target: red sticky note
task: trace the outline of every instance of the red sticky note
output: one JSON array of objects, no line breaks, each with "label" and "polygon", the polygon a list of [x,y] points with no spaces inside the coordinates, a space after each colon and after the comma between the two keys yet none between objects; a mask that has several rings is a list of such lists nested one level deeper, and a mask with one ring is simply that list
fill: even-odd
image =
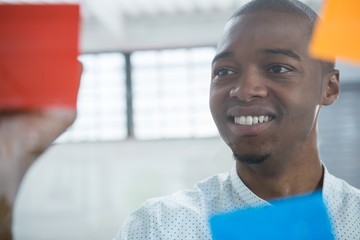
[{"label": "red sticky note", "polygon": [[77,60],[78,52],[79,18],[79,5],[73,4],[0,4],[0,109],[23,109],[38,108],[59,107],[57,106],[75,108],[80,76],[80,68]]}]

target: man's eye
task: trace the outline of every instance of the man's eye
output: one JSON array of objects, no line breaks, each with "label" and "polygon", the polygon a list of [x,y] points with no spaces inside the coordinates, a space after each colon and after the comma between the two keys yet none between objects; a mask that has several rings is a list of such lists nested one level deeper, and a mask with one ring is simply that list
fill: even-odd
[{"label": "man's eye", "polygon": [[234,71],[227,69],[220,69],[216,71],[215,70],[215,75],[218,76],[227,76],[235,73],[234,72]]},{"label": "man's eye", "polygon": [[289,72],[291,71],[291,69],[287,67],[279,65],[275,66],[273,66],[269,68],[269,70],[271,73],[275,73],[277,74]]}]

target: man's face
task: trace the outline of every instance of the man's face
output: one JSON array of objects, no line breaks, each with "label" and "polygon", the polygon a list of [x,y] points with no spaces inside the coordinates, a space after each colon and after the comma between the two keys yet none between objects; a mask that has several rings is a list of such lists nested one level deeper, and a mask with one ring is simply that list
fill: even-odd
[{"label": "man's face", "polygon": [[309,21],[303,18],[285,13],[276,13],[268,11],[263,11],[257,13],[245,14],[232,20],[227,24],[223,37],[218,46],[217,54],[212,65],[212,78],[210,96],[210,109],[221,136],[230,147],[240,161],[251,163],[259,163],[268,158],[291,158],[297,151],[306,150],[302,148],[309,142],[316,143],[316,121],[322,97],[322,75],[321,63],[307,56],[307,47],[310,35]]}]

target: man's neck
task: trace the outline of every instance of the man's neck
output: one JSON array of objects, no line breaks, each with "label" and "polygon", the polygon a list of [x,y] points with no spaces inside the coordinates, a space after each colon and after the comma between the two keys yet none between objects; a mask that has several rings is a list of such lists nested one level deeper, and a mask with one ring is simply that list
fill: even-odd
[{"label": "man's neck", "polygon": [[238,176],[239,176],[248,188],[261,198],[267,200],[292,196],[311,192],[322,188],[323,176],[324,170],[319,158],[313,158],[313,160],[301,161],[300,160],[284,166],[279,167],[272,163],[269,160],[263,163],[255,165],[248,165],[238,162],[236,164]]}]

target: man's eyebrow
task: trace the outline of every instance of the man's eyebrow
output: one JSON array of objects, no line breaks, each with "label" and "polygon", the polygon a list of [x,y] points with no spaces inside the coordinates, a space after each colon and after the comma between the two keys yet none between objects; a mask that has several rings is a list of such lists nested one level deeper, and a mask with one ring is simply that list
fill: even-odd
[{"label": "man's eyebrow", "polygon": [[216,55],[213,60],[212,63],[212,64],[218,60],[223,58],[227,58],[233,56],[234,54],[233,52],[225,51],[226,52],[222,52]]},{"label": "man's eyebrow", "polygon": [[278,48],[274,49],[264,49],[260,50],[260,52],[266,54],[283,55],[293,58],[298,61],[300,61],[302,60],[300,56],[293,51],[289,49],[285,49]]}]

